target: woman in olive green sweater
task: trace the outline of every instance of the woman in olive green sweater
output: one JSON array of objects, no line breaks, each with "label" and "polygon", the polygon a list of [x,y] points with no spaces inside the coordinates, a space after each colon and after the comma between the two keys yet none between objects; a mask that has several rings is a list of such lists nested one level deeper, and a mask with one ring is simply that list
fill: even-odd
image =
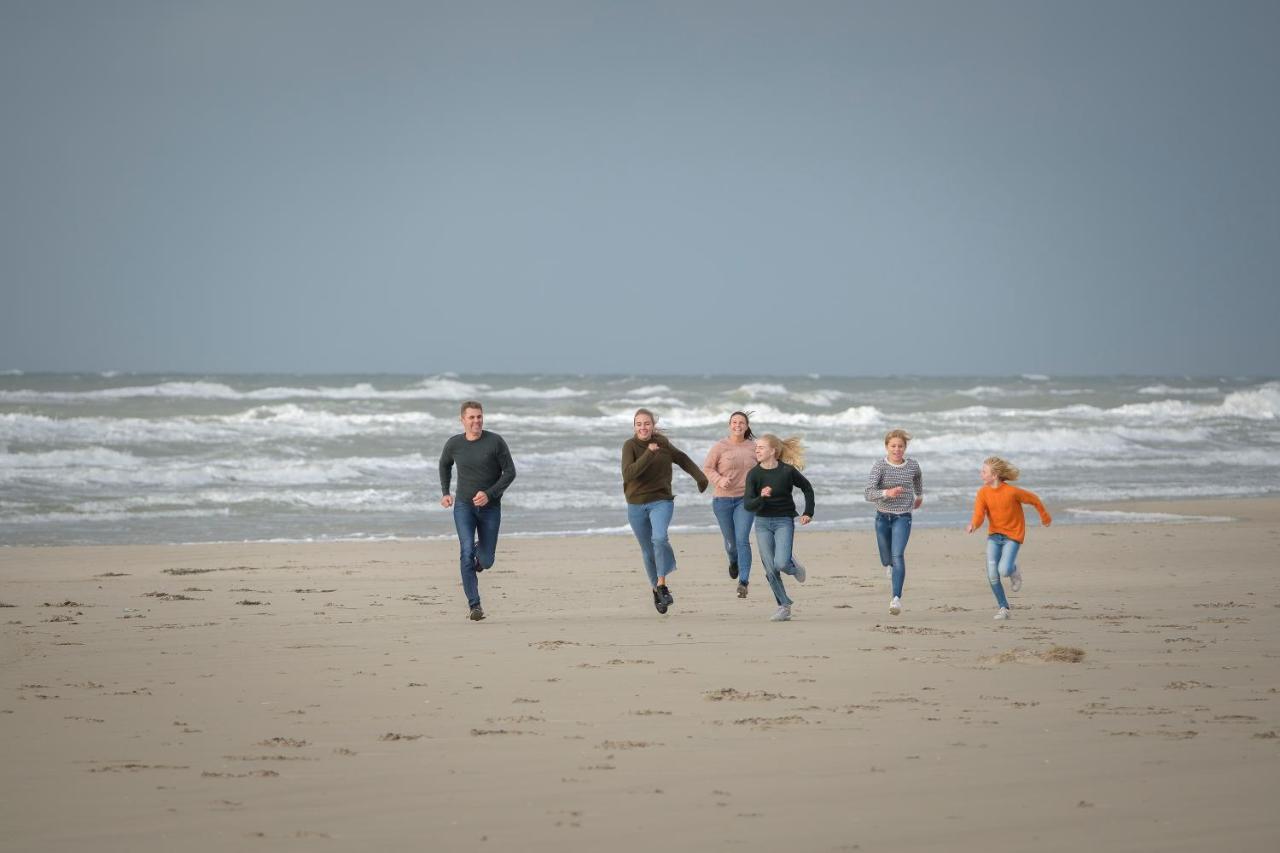
[{"label": "woman in olive green sweater", "polygon": [[674,552],[667,535],[674,511],[674,495],[672,491],[672,466],[678,465],[695,479],[701,492],[707,488],[708,479],[693,461],[656,430],[656,418],[650,410],[641,408],[636,412],[633,420],[634,434],[623,446],[621,462],[624,492],[628,506],[628,520],[641,548],[645,570],[652,588],[654,607],[663,615],[674,600],[666,584],[666,576],[677,569]]}]

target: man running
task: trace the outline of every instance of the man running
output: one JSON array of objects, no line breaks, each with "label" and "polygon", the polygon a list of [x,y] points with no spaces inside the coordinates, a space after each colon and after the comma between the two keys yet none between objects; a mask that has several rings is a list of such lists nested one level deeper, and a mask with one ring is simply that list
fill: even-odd
[{"label": "man running", "polygon": [[[448,439],[441,454],[439,469],[442,492],[441,507],[452,508],[454,521],[460,543],[460,565],[463,588],[470,608],[470,619],[477,622],[485,617],[479,595],[477,574],[493,566],[501,518],[500,499],[517,474],[507,444],[498,434],[483,430],[483,406],[477,401],[467,401],[461,404],[460,415],[464,432]],[[456,497],[450,495],[451,473],[456,463],[458,471]]]}]

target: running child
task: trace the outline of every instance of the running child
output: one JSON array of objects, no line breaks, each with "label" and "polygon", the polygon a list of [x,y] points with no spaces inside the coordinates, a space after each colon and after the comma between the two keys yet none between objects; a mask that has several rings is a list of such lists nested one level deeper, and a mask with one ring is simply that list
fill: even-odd
[{"label": "running child", "polygon": [[912,529],[912,512],[923,504],[922,470],[916,460],[904,457],[911,436],[904,430],[896,429],[886,433],[884,441],[886,456],[873,464],[865,490],[865,499],[876,504],[875,530],[880,560],[892,587],[889,609],[890,615],[899,615],[902,609],[901,599],[906,574],[905,551]]},{"label": "running child", "polygon": [[1031,504],[1038,512],[1042,523],[1046,528],[1052,524],[1052,518],[1037,495],[1010,484],[1019,477],[1019,469],[997,455],[984,460],[980,475],[984,484],[977,492],[973,516],[965,532],[971,533],[982,526],[984,518],[988,523],[987,556],[987,570],[989,582],[999,608],[993,619],[1006,621],[1011,614],[1001,579],[1009,576],[1011,591],[1018,592],[1022,586],[1022,577],[1017,565],[1017,555],[1025,537],[1025,524],[1023,504]]},{"label": "running child", "polygon": [[800,525],[808,525],[815,511],[814,492],[810,482],[799,472],[804,466],[804,449],[799,438],[793,436],[782,442],[776,435],[766,434],[756,441],[755,454],[758,464],[747,473],[744,506],[756,516],[755,525],[759,555],[778,606],[770,621],[790,621],[793,601],[787,594],[780,575],[784,573],[793,575],[800,584],[806,582],[805,568],[794,561],[792,550],[796,509],[792,496],[793,489],[799,487],[805,496],[805,509],[799,516]]}]

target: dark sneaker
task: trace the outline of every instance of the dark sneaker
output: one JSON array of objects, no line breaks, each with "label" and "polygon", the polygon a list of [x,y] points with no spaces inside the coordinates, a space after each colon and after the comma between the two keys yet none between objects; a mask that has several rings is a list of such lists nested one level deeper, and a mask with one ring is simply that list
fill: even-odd
[{"label": "dark sneaker", "polygon": [[739,569],[738,565],[735,561],[731,561],[729,565],[729,575],[731,579],[737,579],[739,576]]},{"label": "dark sneaker", "polygon": [[480,605],[477,605],[470,608],[469,620],[478,621],[485,619],[485,615]]},{"label": "dark sneaker", "polygon": [[660,614],[667,614],[668,605],[665,597],[660,591],[663,587],[654,587],[653,590],[654,606]]},{"label": "dark sneaker", "polygon": [[659,586],[667,605],[669,606],[674,604],[674,598],[668,586],[664,584]]},{"label": "dark sneaker", "polygon": [[746,598],[748,594],[748,584],[745,582],[739,582],[737,589],[737,596],[740,598]]}]

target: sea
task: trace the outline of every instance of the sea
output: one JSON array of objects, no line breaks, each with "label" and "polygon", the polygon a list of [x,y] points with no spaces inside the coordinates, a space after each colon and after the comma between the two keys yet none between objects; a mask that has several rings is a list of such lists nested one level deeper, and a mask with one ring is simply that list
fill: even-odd
[{"label": "sea", "polygon": [[[870,529],[874,510],[864,499],[865,480],[890,428],[904,428],[913,436],[908,452],[924,469],[925,505],[915,515],[916,525],[962,527],[969,516],[983,458],[997,453],[1022,468],[1021,485],[1041,495],[1058,523],[1188,523],[1207,517],[1095,508],[1099,502],[1266,496],[1280,494],[1280,378],[1246,378],[1009,376],[1005,377],[937,377],[548,375],[149,375],[122,373],[41,374],[12,371],[0,374],[0,545],[37,545],[319,541],[452,538],[452,515],[439,506],[438,458],[446,438],[461,431],[457,405],[468,398],[484,402],[487,428],[504,436],[519,473],[503,500],[503,536],[628,535],[619,461],[636,407],[652,408],[668,438],[700,464],[711,445],[726,434],[731,411],[746,410],[755,432],[802,436],[809,457],[805,473],[816,487],[818,529]],[[707,495],[677,469],[675,532],[717,530]]]}]

